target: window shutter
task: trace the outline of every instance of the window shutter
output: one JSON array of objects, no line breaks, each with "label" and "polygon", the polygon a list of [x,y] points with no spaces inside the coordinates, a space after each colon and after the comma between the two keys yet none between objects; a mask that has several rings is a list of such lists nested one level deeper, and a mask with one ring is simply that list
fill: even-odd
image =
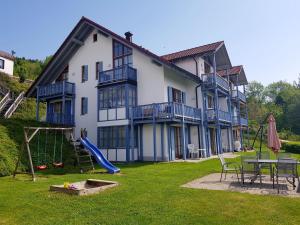
[{"label": "window shutter", "polygon": [[184,92],[182,92],[182,103],[185,104],[186,104],[186,93]]},{"label": "window shutter", "polygon": [[88,98],[85,98],[85,111],[84,109],[86,115],[88,112]]},{"label": "window shutter", "polygon": [[84,68],[84,81],[88,81],[88,65],[85,65]]},{"label": "window shutter", "polygon": [[172,93],[172,87],[168,86],[168,102],[173,102],[173,99],[172,96],[173,98]]},{"label": "window shutter", "polygon": [[99,73],[98,75],[100,78],[100,74],[103,70],[103,62],[101,62],[103,61],[99,62],[98,69]]}]

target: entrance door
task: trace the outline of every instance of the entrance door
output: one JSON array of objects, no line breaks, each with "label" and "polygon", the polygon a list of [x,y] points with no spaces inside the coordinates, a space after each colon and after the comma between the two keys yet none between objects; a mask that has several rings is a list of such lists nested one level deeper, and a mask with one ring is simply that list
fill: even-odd
[{"label": "entrance door", "polygon": [[216,155],[217,154],[216,143],[216,133],[214,128],[209,128],[210,136],[211,153],[212,155]]},{"label": "entrance door", "polygon": [[180,159],[183,158],[182,148],[181,143],[181,131],[180,127],[176,127],[174,128],[175,132],[175,155],[176,159]]}]

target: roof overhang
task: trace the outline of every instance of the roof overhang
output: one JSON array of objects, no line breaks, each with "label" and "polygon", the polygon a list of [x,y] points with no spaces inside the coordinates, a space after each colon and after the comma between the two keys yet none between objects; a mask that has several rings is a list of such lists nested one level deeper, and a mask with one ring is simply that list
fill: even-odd
[{"label": "roof overhang", "polygon": [[243,85],[247,85],[248,83],[247,78],[245,74],[245,72],[242,66],[241,67],[240,72],[235,74],[230,74],[229,77],[230,81],[235,85],[238,86]]}]

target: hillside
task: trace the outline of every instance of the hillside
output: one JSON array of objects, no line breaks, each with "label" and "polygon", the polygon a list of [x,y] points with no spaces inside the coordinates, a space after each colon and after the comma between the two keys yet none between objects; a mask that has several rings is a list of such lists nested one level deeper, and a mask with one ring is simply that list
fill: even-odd
[{"label": "hillside", "polygon": [[[35,111],[36,107],[35,99],[28,98],[24,100],[10,119],[0,119],[0,176],[4,176],[12,174],[14,169],[21,146],[24,138],[23,133],[23,126],[49,126],[49,124],[39,122],[35,121],[35,117],[36,113]],[[26,91],[30,84],[20,83],[16,80],[11,78],[4,74],[0,74],[0,79],[1,85],[8,88],[12,91],[16,93],[20,93],[22,91]],[[71,155],[68,159],[72,161],[72,148],[65,140],[64,146],[64,152],[69,152],[66,154]],[[54,139],[53,134],[49,134],[48,138],[48,142],[49,148],[53,149],[53,143]],[[46,110],[45,104],[40,104],[40,114],[42,118],[45,114]],[[33,156],[35,156],[37,150],[35,145],[36,141],[34,137],[31,148]],[[24,168],[27,163],[27,157],[25,154],[22,158],[21,168],[25,169]],[[45,143],[45,138],[42,134],[40,138],[41,143]],[[49,157],[52,157],[51,152],[49,152]]]}]

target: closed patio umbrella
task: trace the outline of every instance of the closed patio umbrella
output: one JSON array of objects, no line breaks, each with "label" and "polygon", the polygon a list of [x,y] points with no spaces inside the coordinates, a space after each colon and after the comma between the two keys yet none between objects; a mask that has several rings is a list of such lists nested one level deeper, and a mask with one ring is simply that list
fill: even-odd
[{"label": "closed patio umbrella", "polygon": [[280,142],[276,128],[276,122],[274,117],[271,113],[268,118],[268,134],[267,132],[268,141],[267,145],[274,153],[278,153],[281,147],[281,142]]}]

